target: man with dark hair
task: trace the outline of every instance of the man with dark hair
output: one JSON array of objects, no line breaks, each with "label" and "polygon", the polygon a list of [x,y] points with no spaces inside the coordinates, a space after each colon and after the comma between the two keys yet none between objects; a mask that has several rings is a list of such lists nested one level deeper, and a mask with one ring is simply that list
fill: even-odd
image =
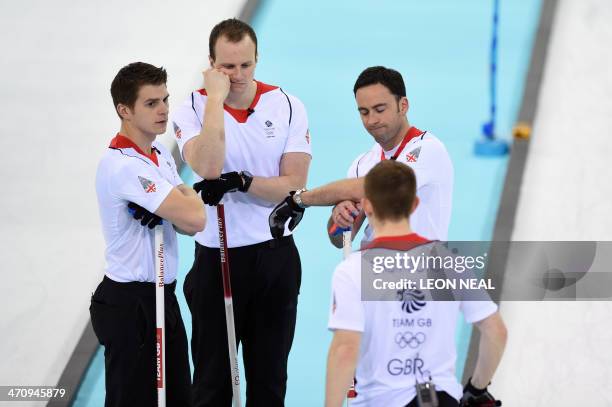
[{"label": "man with dark hair", "polygon": [[111,95],[117,114],[122,121],[123,117],[119,112],[118,107],[120,104],[133,110],[140,90],[145,85],[161,86],[166,84],[167,80],[167,74],[164,68],[158,68],[146,63],[136,62],[128,65],[122,68],[115,77],[111,84]]},{"label": "man with dark hair", "polygon": [[[415,197],[417,181],[413,170],[406,165],[389,160],[376,164],[365,177],[365,197],[360,201],[373,232],[373,239],[364,250],[355,252],[337,266],[333,276],[331,305],[328,327],[334,332],[328,355],[325,407],[341,407],[355,370],[357,397],[351,401],[351,406],[417,407],[421,406],[458,407],[460,397],[462,406],[491,407],[498,405],[487,389],[502,356],[507,336],[506,329],[495,304],[490,301],[419,301],[418,306],[407,308],[405,302],[412,297],[425,298],[426,292],[417,290],[403,290],[400,297],[385,301],[362,301],[362,280],[370,270],[365,265],[373,255],[368,251],[377,250],[376,255],[384,253],[391,257],[404,252],[420,251],[430,241],[412,232],[409,216],[419,205],[419,200]],[[455,377],[455,333],[459,311],[467,321],[475,324],[481,335],[478,357],[475,370],[462,395],[461,388]],[[437,399],[438,403],[419,404],[419,399]],[[391,269],[390,274],[399,272]]]},{"label": "man with dark hair", "polygon": [[165,70],[146,63],[138,62],[122,67],[111,84],[111,93],[116,112],[121,120],[121,127],[98,166],[96,177],[96,189],[100,215],[106,246],[105,256],[106,260],[105,275],[92,296],[90,308],[92,326],[101,344],[105,347],[106,393],[105,406],[156,406],[156,315],[155,296],[154,227],[161,224],[163,229],[165,275],[166,379],[168,406],[191,406],[190,373],[186,335],[175,294],[178,252],[175,228],[189,234],[194,234],[204,229],[206,218],[202,203],[196,192],[182,183],[171,155],[163,145],[155,140],[157,135],[165,133],[168,116],[168,96]]},{"label": "man with dark hair", "polygon": [[357,96],[357,91],[362,88],[373,85],[380,84],[384,85],[396,99],[399,104],[402,97],[406,97],[405,85],[402,77],[400,73],[392,69],[379,66],[373,66],[365,69],[359,76],[354,85],[353,90],[355,96]]},{"label": "man with dark hair", "polygon": [[[279,240],[273,240],[268,225],[268,217],[274,205],[291,191],[305,187],[311,157],[310,136],[305,108],[297,98],[277,87],[253,80],[257,59],[257,38],[249,24],[230,18],[213,27],[210,37],[210,68],[204,72],[204,89],[193,92],[172,117],[177,141],[183,158],[196,174],[197,182],[194,186],[202,195],[210,219],[218,218],[214,206],[224,200],[236,337],[242,346],[247,386],[247,404],[266,407],[283,406],[286,391],[287,363],[295,329],[297,302],[301,278],[300,258],[290,233],[283,229]],[[195,405],[220,407],[231,405],[232,391],[220,264],[219,235],[213,228],[196,235],[196,250],[194,264],[185,281],[184,290],[192,316],[193,335],[191,344],[195,372],[193,382]]]},{"label": "man with dark hair", "polygon": [[[452,203],[453,167],[449,156],[442,142],[429,132],[420,130],[409,123],[407,116],[409,105],[402,76],[395,70],[379,66],[366,68],[359,76],[353,88],[358,109],[363,125],[376,142],[370,150],[358,156],[348,170],[348,180],[333,183],[308,191],[299,191],[284,200],[273,212],[270,218],[271,233],[284,228],[284,223],[289,217],[293,218],[290,227],[295,227],[301,218],[304,207],[335,205],[328,223],[329,238],[336,247],[342,247],[342,238],[337,229],[352,228],[353,238],[364,221],[358,201],[363,197],[363,178],[376,163],[389,159],[404,163],[415,170],[417,182],[417,196],[422,200],[412,217],[412,225],[416,232],[430,239],[447,240]],[[364,236],[365,241],[372,240],[371,228],[367,227]]]}]

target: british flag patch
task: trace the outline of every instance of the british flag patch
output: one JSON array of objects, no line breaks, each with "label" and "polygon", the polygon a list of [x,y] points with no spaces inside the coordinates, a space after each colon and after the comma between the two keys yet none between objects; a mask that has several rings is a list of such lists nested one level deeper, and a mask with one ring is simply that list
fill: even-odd
[{"label": "british flag patch", "polygon": [[332,310],[332,314],[334,314],[336,310],[337,306],[337,304],[335,292],[333,294]]},{"label": "british flag patch", "polygon": [[182,133],[180,127],[174,122],[173,121],[173,126],[176,138],[180,140],[182,136]]},{"label": "british flag patch", "polygon": [[156,186],[154,182],[143,177],[139,176],[138,177],[138,178],[143,188],[146,193],[156,192]]},{"label": "british flag patch", "polygon": [[407,154],[406,156],[407,162],[416,162],[418,159],[421,149],[421,147],[418,147],[408,153]]}]

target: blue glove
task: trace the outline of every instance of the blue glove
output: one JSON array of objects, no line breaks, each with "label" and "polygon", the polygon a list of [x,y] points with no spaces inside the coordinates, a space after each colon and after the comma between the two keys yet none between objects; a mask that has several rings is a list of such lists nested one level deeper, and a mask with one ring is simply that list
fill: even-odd
[{"label": "blue glove", "polygon": [[161,225],[163,222],[162,218],[152,213],[138,205],[132,202],[128,202],[128,212],[132,215],[134,219],[139,220],[142,226],[147,226],[151,229],[158,225]]}]

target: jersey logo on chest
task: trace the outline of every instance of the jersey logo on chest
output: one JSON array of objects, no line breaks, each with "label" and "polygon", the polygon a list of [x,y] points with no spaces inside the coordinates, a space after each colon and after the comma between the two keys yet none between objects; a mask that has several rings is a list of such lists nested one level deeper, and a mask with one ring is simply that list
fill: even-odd
[{"label": "jersey logo on chest", "polygon": [[273,127],[273,123],[269,120],[266,120],[264,124],[265,124],[264,131],[266,138],[274,138],[275,136],[275,127]]},{"label": "jersey logo on chest", "polygon": [[424,293],[417,289],[418,290],[399,290],[397,293],[397,299],[401,302],[401,306],[402,310],[409,314],[420,310],[426,306],[425,296]]}]

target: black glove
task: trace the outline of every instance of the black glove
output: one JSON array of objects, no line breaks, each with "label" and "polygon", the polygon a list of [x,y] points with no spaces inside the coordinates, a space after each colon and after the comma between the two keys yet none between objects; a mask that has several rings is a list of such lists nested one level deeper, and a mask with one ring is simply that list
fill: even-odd
[{"label": "black glove", "polygon": [[199,194],[201,191],[201,196],[204,203],[213,206],[218,204],[221,200],[224,194],[228,192],[234,192],[238,190],[245,193],[243,177],[237,172],[230,172],[228,173],[221,174],[220,178],[212,180],[203,180],[193,185],[193,189]]},{"label": "black glove", "polygon": [[470,378],[464,388],[464,392],[460,402],[460,407],[490,407],[501,406],[502,402],[495,399],[488,391],[486,386],[484,389],[478,389],[473,386]]},{"label": "black glove", "polygon": [[293,199],[294,191],[292,191],[285,199],[274,208],[269,217],[270,232],[274,238],[279,239],[284,235],[285,222],[289,219],[291,219],[289,223],[289,230],[293,231],[300,222],[303,216],[305,209],[298,206]]},{"label": "black glove", "polygon": [[152,213],[138,205],[132,202],[128,202],[128,210],[135,220],[140,220],[141,226],[147,226],[151,229],[158,225],[162,224],[163,222],[162,218]]}]

